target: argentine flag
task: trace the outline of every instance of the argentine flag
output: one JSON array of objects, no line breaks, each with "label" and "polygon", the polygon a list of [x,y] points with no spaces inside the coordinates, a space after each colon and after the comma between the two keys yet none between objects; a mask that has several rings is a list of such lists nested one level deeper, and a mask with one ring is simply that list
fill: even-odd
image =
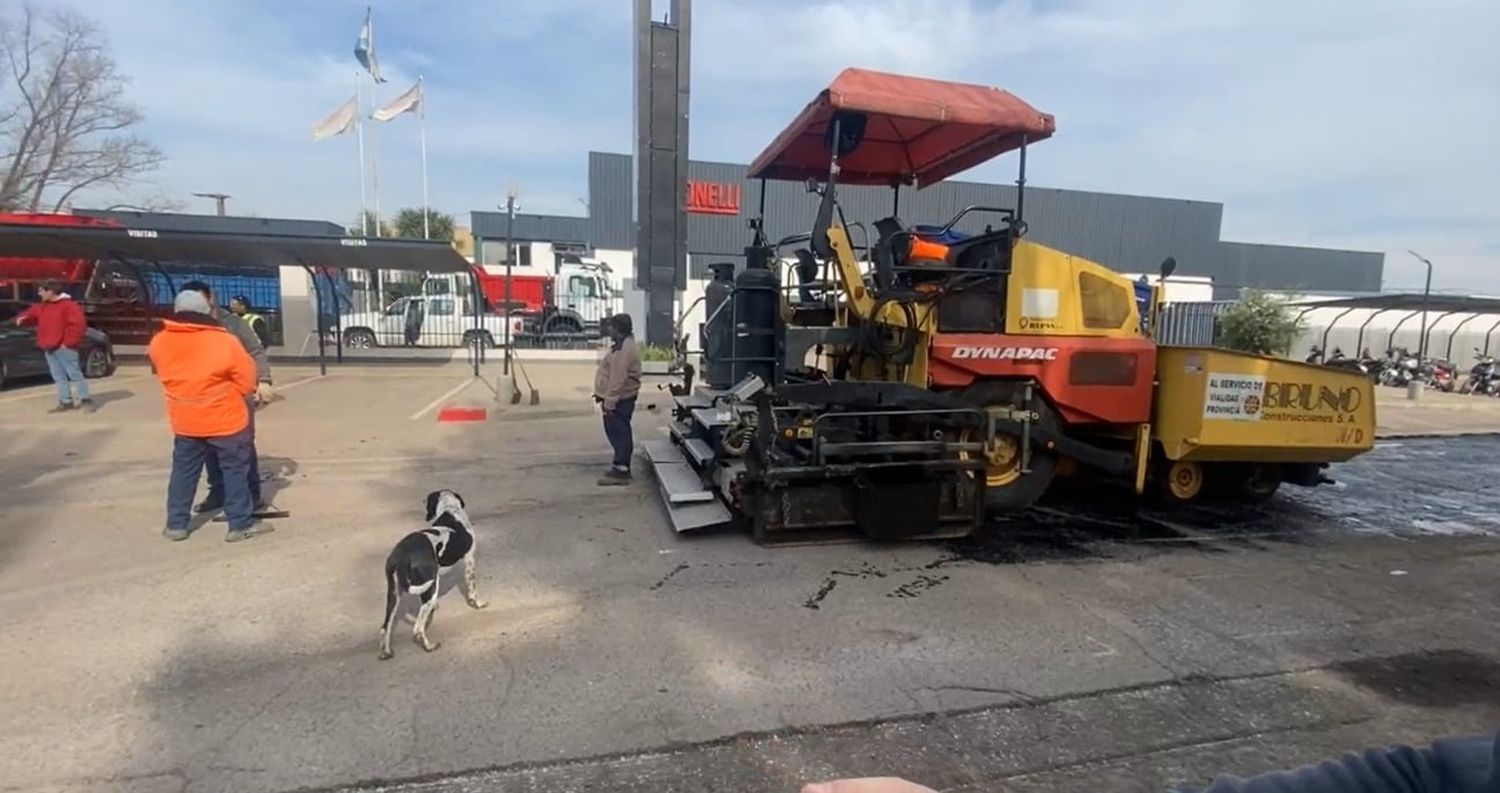
[{"label": "argentine flag", "polygon": [[359,62],[370,74],[376,83],[382,83],[387,82],[380,73],[378,61],[373,49],[372,16],[371,8],[367,7],[367,16],[360,30],[354,53]]}]

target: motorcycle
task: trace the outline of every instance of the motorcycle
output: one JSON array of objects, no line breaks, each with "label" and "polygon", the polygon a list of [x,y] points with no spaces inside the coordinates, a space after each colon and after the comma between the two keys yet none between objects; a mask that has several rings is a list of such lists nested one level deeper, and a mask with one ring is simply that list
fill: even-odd
[{"label": "motorcycle", "polygon": [[1323,365],[1333,368],[1355,371],[1366,375],[1370,375],[1370,367],[1362,360],[1348,357],[1342,352],[1341,348],[1335,347],[1330,355],[1323,361]]},{"label": "motorcycle", "polygon": [[1440,359],[1425,361],[1422,368],[1424,381],[1427,387],[1450,393],[1454,391],[1456,386],[1456,366],[1451,362]]},{"label": "motorcycle", "polygon": [[1406,348],[1387,350],[1385,363],[1380,372],[1378,382],[1382,385],[1397,387],[1403,387],[1412,381],[1421,379],[1421,365],[1418,359],[1410,354]]},{"label": "motorcycle", "polygon": [[1500,395],[1500,369],[1497,369],[1495,357],[1482,353],[1477,346],[1474,350],[1476,360],[1459,390],[1463,394],[1475,394],[1489,396]]}]

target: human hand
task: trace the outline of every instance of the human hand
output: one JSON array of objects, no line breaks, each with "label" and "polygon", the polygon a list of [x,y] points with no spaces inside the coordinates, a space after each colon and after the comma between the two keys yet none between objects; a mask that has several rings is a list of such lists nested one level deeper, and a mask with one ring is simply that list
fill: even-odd
[{"label": "human hand", "polygon": [[801,789],[801,793],[937,793],[931,789],[899,778],[886,777],[884,778],[866,778],[844,779],[808,784]]},{"label": "human hand", "polygon": [[279,400],[282,397],[276,392],[271,383],[261,382],[257,386],[254,396],[257,404],[263,406]]}]

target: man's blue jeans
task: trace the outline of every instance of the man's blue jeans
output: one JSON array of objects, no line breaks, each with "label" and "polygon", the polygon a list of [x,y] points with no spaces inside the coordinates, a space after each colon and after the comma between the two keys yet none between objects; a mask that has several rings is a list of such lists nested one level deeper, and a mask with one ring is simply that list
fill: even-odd
[{"label": "man's blue jeans", "polygon": [[[247,407],[249,411],[249,423],[247,428],[250,435],[249,463],[247,476],[250,493],[254,504],[259,505],[261,501],[261,482],[258,467],[258,454],[255,447],[255,416],[256,410],[253,398],[247,397]],[[206,461],[208,485],[207,501],[211,503],[223,503],[225,499],[224,480],[224,471],[216,455],[211,449]]]},{"label": "man's blue jeans", "polygon": [[633,450],[633,439],[631,423],[636,402],[636,397],[618,401],[612,410],[607,409],[602,412],[604,431],[614,451],[612,463],[614,469],[624,473],[630,473]]},{"label": "man's blue jeans", "polygon": [[77,398],[80,402],[91,398],[80,364],[78,351],[63,346],[53,350],[45,351],[44,355],[48,365],[50,374],[57,387],[59,404],[70,404],[73,400],[70,390],[70,384],[76,384]]},{"label": "man's blue jeans", "polygon": [[199,438],[177,436],[174,441],[171,472],[167,497],[167,529],[187,529],[191,519],[193,500],[199,479],[208,456],[216,456],[224,477],[224,509],[230,531],[244,530],[251,526],[254,502],[248,486],[250,462],[253,454],[253,438],[249,426],[230,436]]}]

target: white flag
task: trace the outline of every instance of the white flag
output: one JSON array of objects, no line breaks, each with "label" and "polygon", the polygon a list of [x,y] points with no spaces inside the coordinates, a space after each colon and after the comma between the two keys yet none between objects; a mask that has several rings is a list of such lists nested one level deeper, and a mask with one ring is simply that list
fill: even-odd
[{"label": "white flag", "polygon": [[312,125],[312,137],[314,141],[345,134],[355,128],[357,109],[357,97],[352,97],[320,121]]},{"label": "white flag", "polygon": [[371,115],[372,120],[383,122],[391,120],[404,113],[420,111],[423,99],[422,84],[420,79],[414,86],[383,106],[375,110]]}]

